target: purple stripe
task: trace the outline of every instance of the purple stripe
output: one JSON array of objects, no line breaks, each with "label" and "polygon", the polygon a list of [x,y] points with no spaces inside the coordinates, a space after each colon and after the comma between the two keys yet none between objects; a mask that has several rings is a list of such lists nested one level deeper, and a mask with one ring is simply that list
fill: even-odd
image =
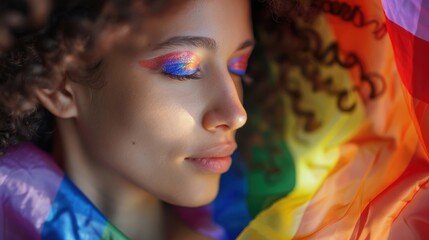
[{"label": "purple stripe", "polygon": [[382,0],[383,7],[386,15],[388,19],[395,23],[414,35],[429,42],[429,1],[425,0]]},{"label": "purple stripe", "polygon": [[183,222],[201,234],[205,236],[209,237],[213,239],[220,240],[227,239],[226,233],[222,227],[214,223],[212,219],[211,205],[207,205],[200,207],[194,208],[180,207],[176,206],[174,209]]},{"label": "purple stripe", "polygon": [[40,239],[41,227],[50,211],[51,205],[57,193],[63,174],[50,156],[29,143],[24,143],[12,148],[5,155],[0,158],[0,199],[1,203],[0,214],[0,239]]}]

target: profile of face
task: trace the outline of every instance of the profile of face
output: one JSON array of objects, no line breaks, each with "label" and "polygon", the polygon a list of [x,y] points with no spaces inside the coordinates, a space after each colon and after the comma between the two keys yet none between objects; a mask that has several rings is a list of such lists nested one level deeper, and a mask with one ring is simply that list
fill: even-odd
[{"label": "profile of face", "polygon": [[162,16],[155,16],[144,19],[144,32],[147,43],[143,49],[132,53],[114,49],[103,58],[102,74],[105,85],[100,89],[94,89],[78,83],[71,84],[74,109],[67,119],[72,119],[72,124],[76,129],[78,140],[75,145],[82,150],[83,161],[88,161],[87,170],[94,179],[111,188],[116,188],[118,193],[124,189],[133,189],[142,190],[168,203],[185,206],[198,206],[206,204],[213,200],[217,194],[220,175],[229,169],[231,162],[231,155],[236,148],[235,137],[236,130],[244,125],[247,117],[241,101],[241,77],[244,73],[253,44],[253,39],[250,20],[250,5],[248,0],[208,0],[206,1],[189,1],[179,8]]}]

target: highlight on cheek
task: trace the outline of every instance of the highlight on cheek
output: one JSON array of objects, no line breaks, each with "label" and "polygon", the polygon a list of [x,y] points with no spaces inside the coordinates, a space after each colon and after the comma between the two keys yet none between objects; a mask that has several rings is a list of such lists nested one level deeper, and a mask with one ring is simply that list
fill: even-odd
[{"label": "highlight on cheek", "polygon": [[234,58],[232,59],[228,62],[228,68],[231,73],[241,76],[245,75],[247,67],[248,60],[250,56],[250,54],[246,54]]},{"label": "highlight on cheek", "polygon": [[167,75],[182,76],[186,76],[194,74],[199,71],[200,58],[192,52],[188,51],[183,51],[181,52],[176,52],[165,55],[158,57],[152,59],[139,61],[139,65],[147,69],[161,71]]}]

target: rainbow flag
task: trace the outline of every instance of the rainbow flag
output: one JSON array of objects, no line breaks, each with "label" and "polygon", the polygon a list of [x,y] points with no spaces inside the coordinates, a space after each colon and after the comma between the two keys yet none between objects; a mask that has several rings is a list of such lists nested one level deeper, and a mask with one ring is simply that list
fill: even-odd
[{"label": "rainbow flag", "polygon": [[[88,240],[101,239],[106,240],[110,239],[120,240],[128,238],[110,222],[72,182],[57,165],[51,156],[30,143],[22,143],[9,149],[6,154],[0,157],[0,201],[1,205],[0,212],[0,239],[41,239]],[[212,206],[206,206],[195,208],[176,207],[172,207],[176,214],[191,228],[203,235],[215,239],[228,239],[224,229],[212,221]]]},{"label": "rainbow flag", "polygon": [[425,150],[426,155],[429,155],[428,146],[429,148],[429,113],[428,109],[429,99],[428,66],[426,58],[429,53],[429,2],[422,0],[418,1],[414,0],[409,1],[401,0],[397,0],[391,1],[383,0],[383,4],[385,12],[387,25],[395,54],[396,64],[403,83],[406,90],[407,103],[411,111],[411,115],[418,134]]},{"label": "rainbow flag", "polygon": [[[249,149],[245,149],[249,155],[249,170],[247,176],[249,187],[248,202],[255,217],[237,239],[414,239],[429,235],[429,153],[429,84],[425,80],[429,66],[424,59],[429,55],[429,2],[422,0],[370,0],[326,1],[313,1],[321,7],[316,18],[306,22],[305,5],[293,22],[277,20],[272,22],[269,28],[255,23],[262,47],[268,49],[262,57],[271,71],[270,86],[265,86],[268,90],[258,95],[258,89],[247,90],[256,92],[256,99],[271,98],[283,106],[283,126],[275,128],[264,116],[264,106],[253,106],[248,109],[250,130],[259,131],[259,135]],[[302,48],[306,53],[305,57],[318,63],[315,68],[325,82],[312,81],[300,65],[295,66],[286,60],[295,57],[282,50],[297,42],[309,44]],[[271,135],[279,136],[268,145],[267,140]],[[285,43],[279,42],[279,35],[285,32],[289,34],[282,38]],[[268,150],[273,146],[277,149],[277,153]]]},{"label": "rainbow flag", "polygon": [[110,223],[106,219],[97,209],[63,173],[54,162],[50,156],[29,143],[24,143],[9,150],[5,155],[0,158],[0,201],[2,205],[0,215],[0,239],[120,239],[129,239]]}]

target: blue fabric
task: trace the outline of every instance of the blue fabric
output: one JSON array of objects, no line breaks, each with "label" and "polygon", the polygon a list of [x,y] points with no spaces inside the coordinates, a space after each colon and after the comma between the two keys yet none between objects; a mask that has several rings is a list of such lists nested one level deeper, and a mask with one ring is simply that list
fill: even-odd
[{"label": "blue fabric", "polygon": [[50,212],[42,228],[42,239],[69,240],[88,240],[101,239],[108,221],[105,218],[96,208],[67,177],[64,177]]},{"label": "blue fabric", "polygon": [[236,239],[243,229],[248,225],[251,220],[250,214],[247,206],[247,202],[246,198],[248,190],[248,185],[244,173],[245,172],[244,165],[237,152],[233,153],[233,162],[230,170],[221,177],[220,188],[219,194],[212,204],[213,210],[213,218],[216,223],[222,226],[225,230],[229,239]]}]

